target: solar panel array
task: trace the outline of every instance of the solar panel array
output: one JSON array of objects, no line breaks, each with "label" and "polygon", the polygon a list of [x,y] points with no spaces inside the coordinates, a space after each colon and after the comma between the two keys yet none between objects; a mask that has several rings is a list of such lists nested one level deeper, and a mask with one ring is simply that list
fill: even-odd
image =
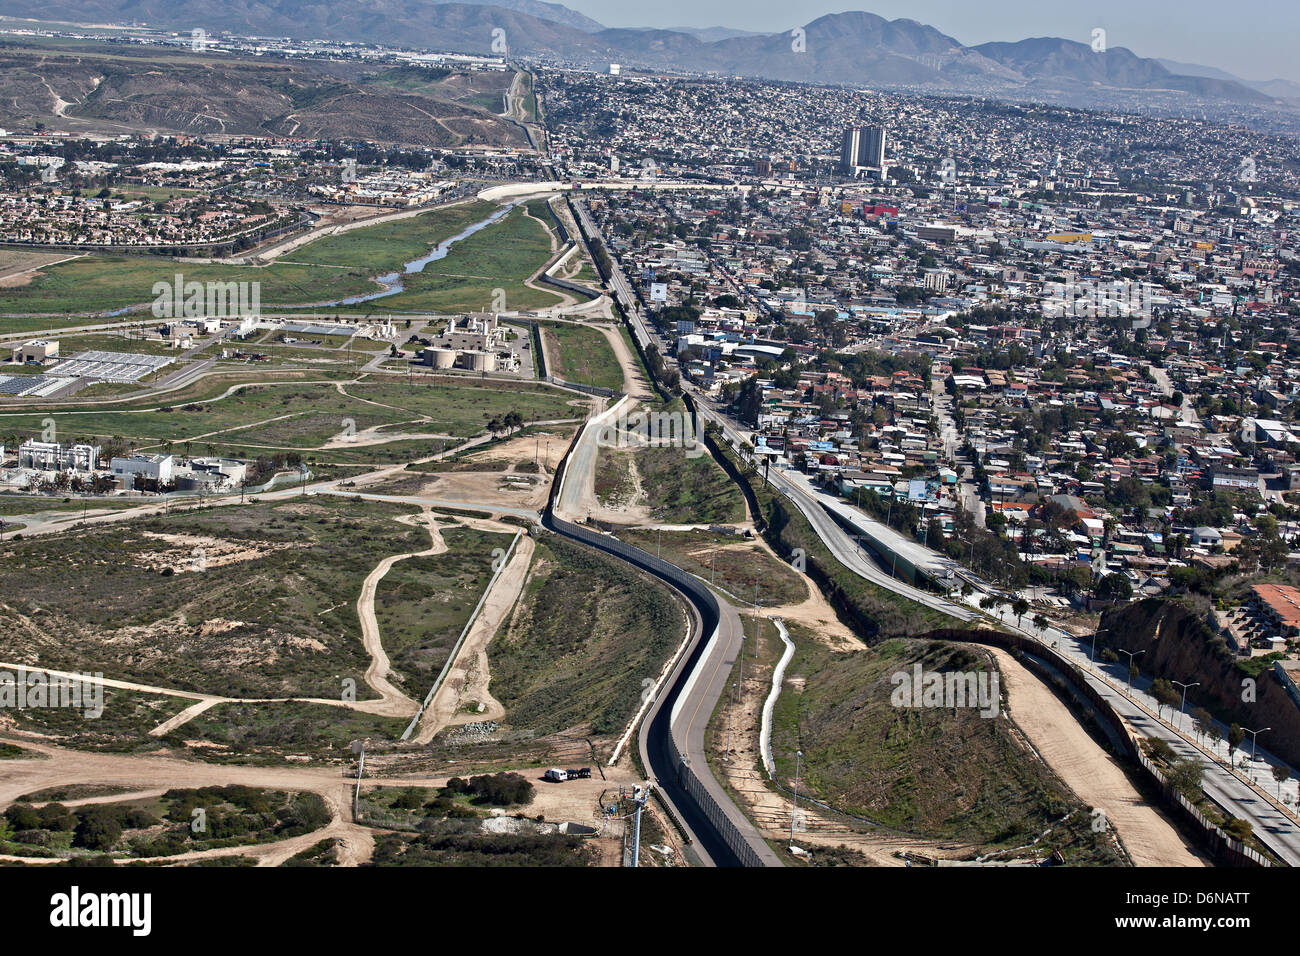
[{"label": "solar panel array", "polygon": [[148,374],[173,362],[172,357],[121,353],[90,350],[79,354],[51,369],[51,374],[87,378],[116,383],[135,383]]},{"label": "solar panel array", "polygon": [[357,329],[346,325],[287,322],[281,326],[281,331],[299,334],[316,335],[352,335]]},{"label": "solar panel array", "polygon": [[67,377],[50,376],[42,374],[8,377],[0,377],[0,395],[45,397],[70,384],[74,380]]}]

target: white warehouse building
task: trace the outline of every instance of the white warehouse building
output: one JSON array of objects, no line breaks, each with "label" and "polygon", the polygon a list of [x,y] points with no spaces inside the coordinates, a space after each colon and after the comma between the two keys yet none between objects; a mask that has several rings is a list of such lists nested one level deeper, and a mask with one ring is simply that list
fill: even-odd
[{"label": "white warehouse building", "polygon": [[129,490],[134,487],[135,479],[141,477],[155,481],[161,484],[171,483],[173,473],[174,459],[172,455],[133,455],[128,457],[115,457],[111,459],[110,468],[114,476],[125,479],[129,476],[129,481],[124,480],[123,485]]}]

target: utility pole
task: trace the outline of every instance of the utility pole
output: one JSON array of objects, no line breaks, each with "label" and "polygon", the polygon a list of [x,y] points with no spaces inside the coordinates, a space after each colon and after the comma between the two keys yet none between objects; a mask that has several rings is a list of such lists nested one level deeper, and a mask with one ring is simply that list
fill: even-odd
[{"label": "utility pole", "polygon": [[632,799],[635,806],[634,815],[634,833],[632,867],[639,867],[639,857],[641,822],[641,815],[647,801],[649,792],[649,783],[644,787],[634,785]]},{"label": "utility pole", "polygon": [[743,690],[743,666],[745,642],[747,638],[742,631],[741,640],[741,651],[739,657],[739,684]]},{"label": "utility pole", "polygon": [[738,683],[733,681],[733,705],[728,712],[728,716],[727,743],[723,758],[724,762],[728,761],[730,756],[733,720],[736,704],[738,700]]},{"label": "utility pole", "polygon": [[798,788],[802,751],[798,750],[796,753],[796,771],[794,783],[790,838],[790,844],[793,845],[797,814],[797,810]]}]

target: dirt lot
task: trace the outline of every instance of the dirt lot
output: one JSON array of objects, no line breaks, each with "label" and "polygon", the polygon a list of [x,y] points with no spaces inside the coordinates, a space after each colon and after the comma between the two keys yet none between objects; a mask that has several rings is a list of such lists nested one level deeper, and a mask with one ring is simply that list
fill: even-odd
[{"label": "dirt lot", "polygon": [[34,279],[39,269],[78,256],[70,256],[65,252],[30,252],[18,250],[0,250],[0,288],[19,287],[27,285]]},{"label": "dirt lot", "polygon": [[[0,809],[25,793],[92,780],[100,784],[122,787],[127,794],[240,783],[251,787],[319,793],[335,818],[325,828],[291,839],[258,847],[233,847],[167,858],[167,862],[184,862],[212,856],[244,855],[256,858],[259,866],[274,866],[323,839],[334,837],[343,841],[343,866],[369,861],[376,834],[383,832],[350,823],[351,782],[340,775],[338,768],[216,766],[166,757],[82,753],[26,741],[22,744],[35,752],[33,759],[5,760],[5,774],[0,780]],[[537,793],[529,804],[511,811],[553,822],[570,821],[601,827],[599,800],[603,792],[639,782],[631,771],[606,767],[607,782],[596,772],[592,779],[553,784],[541,780],[542,771],[534,768],[518,771],[533,782]],[[369,785],[439,787],[446,783],[447,776],[366,778]],[[599,841],[602,865],[618,865],[621,830],[612,827]],[[120,794],[105,800],[124,800]]]},{"label": "dirt lot", "polygon": [[[571,427],[514,439],[490,446],[457,459],[458,469],[463,466],[468,470],[426,472],[409,469],[394,469],[358,480],[358,487],[371,492],[387,494],[394,493],[515,508],[542,508],[547,500],[554,472],[567,450],[573,431]],[[474,463],[507,463],[506,467],[470,470]],[[523,471],[520,466],[535,460],[541,464],[541,470],[536,472]]]}]

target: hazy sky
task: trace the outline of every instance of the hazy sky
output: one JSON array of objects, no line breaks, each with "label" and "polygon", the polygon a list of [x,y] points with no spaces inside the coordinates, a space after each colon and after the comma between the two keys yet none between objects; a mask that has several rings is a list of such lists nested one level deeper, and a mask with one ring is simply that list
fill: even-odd
[{"label": "hazy sky", "polygon": [[1092,0],[1077,3],[1054,0],[824,0],[630,0],[560,0],[608,26],[706,27],[723,26],[769,33],[801,25],[828,13],[863,9],[889,19],[909,18],[931,25],[968,46],[994,40],[1012,41],[1037,36],[1057,36],[1089,43],[1094,27],[1105,28],[1109,45],[1127,47],[1142,56],[1159,57],[1216,67],[1250,80],[1282,78],[1300,82],[1300,2],[1292,0]]}]

